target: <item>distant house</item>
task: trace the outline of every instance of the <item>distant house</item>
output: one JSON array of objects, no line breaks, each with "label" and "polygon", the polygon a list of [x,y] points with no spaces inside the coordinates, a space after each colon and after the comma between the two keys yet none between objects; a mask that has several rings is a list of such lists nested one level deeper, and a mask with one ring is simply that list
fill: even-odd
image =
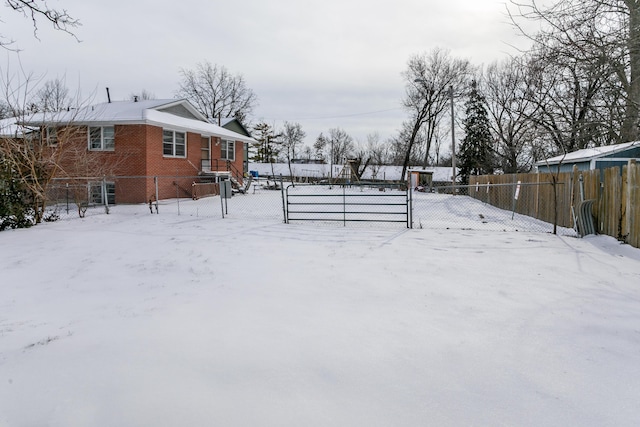
[{"label": "distant house", "polygon": [[6,118],[4,119],[0,119],[0,138],[20,138],[24,136],[21,128],[17,124],[17,120],[14,118]]},{"label": "distant house", "polygon": [[[74,135],[65,143],[74,147],[89,159],[109,166],[111,180],[101,196],[113,198],[116,203],[136,203],[179,196],[187,196],[196,177],[201,181],[216,181],[220,179],[229,179],[241,185],[244,173],[245,144],[254,141],[251,137],[211,123],[186,100],[139,100],[111,102],[53,114],[37,114],[24,120],[23,125],[40,130],[43,138],[55,145],[61,134],[69,129],[74,129]],[[61,162],[65,167],[68,176],[92,173],[74,169],[70,155],[62,153]],[[172,179],[154,180],[154,177],[175,177]]]},{"label": "distant house", "polygon": [[[312,180],[328,179],[330,176],[337,177],[345,165],[333,165],[333,171],[330,170],[330,165],[326,164],[306,163],[291,163],[291,171],[297,178],[307,178]],[[368,165],[361,177],[361,180],[386,181],[397,181],[401,179],[402,166],[392,166]],[[423,177],[430,176],[432,186],[451,185],[452,167],[428,167],[411,169],[413,172],[423,172]],[[252,163],[248,164],[250,169],[260,176],[277,176],[281,175],[287,178],[290,174],[289,164],[283,163]]]},{"label": "distant house", "polygon": [[536,163],[535,166],[540,173],[551,172],[571,172],[575,165],[579,171],[587,170],[600,170],[617,166],[621,167],[627,164],[630,159],[636,159],[640,162],[640,141],[631,142],[584,149],[547,159]]}]

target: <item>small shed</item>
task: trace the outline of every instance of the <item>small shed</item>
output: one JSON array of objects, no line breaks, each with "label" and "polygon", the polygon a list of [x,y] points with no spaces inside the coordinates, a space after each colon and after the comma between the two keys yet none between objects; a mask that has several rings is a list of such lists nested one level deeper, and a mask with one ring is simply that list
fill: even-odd
[{"label": "small shed", "polygon": [[411,180],[411,184],[412,188],[417,189],[424,191],[430,192],[432,188],[433,184],[433,171],[426,170],[422,169],[409,170]]},{"label": "small shed", "polygon": [[579,171],[594,170],[601,170],[617,166],[621,168],[628,163],[631,158],[640,161],[640,141],[631,142],[611,145],[584,149],[547,159],[536,163],[535,165],[539,173],[558,172],[571,172],[575,165]]}]

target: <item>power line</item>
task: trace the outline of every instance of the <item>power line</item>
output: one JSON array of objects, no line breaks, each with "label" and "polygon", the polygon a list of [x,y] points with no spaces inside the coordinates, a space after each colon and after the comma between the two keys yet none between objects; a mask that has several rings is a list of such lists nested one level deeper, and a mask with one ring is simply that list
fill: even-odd
[{"label": "power line", "polygon": [[403,110],[397,107],[395,108],[367,112],[348,114],[344,115],[330,116],[307,117],[293,118],[282,119],[280,118],[263,118],[263,120],[286,121],[316,120],[320,120],[335,119],[353,117],[369,115],[375,114],[392,111]]}]

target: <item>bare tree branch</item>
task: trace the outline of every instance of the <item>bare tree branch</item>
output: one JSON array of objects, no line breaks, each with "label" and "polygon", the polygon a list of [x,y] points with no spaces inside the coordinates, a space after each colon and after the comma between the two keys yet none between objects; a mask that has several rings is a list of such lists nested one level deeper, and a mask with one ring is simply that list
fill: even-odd
[{"label": "bare tree branch", "polygon": [[177,95],[191,101],[202,114],[209,120],[213,122],[220,117],[233,117],[245,124],[257,102],[257,96],[247,85],[242,75],[233,75],[223,66],[219,66],[208,62],[198,64],[195,70],[181,69],[182,80]]},{"label": "bare tree branch", "polygon": [[[33,27],[33,33],[35,38],[39,40],[38,33],[40,20],[51,23],[54,29],[67,33],[79,41],[73,30],[81,25],[80,21],[72,16],[64,9],[56,9],[49,6],[46,0],[5,0],[6,4],[13,10],[20,13],[26,18],[31,20]],[[4,36],[0,35],[0,46],[7,48],[16,41],[8,39]]]},{"label": "bare tree branch", "polygon": [[[548,6],[541,7],[535,0],[509,0],[513,10],[508,8],[512,23],[524,34],[534,41],[534,49],[544,53],[555,52],[556,57],[574,61],[582,69],[598,69],[604,73],[594,87],[593,99],[597,99],[603,88],[608,90],[606,98],[615,103],[624,102],[624,113],[619,131],[621,141],[637,140],[640,135],[640,2],[633,0],[571,0],[557,1]],[[521,19],[540,23],[540,31],[534,34],[528,34],[520,24]],[[611,98],[611,86],[621,88],[618,101]],[[613,113],[618,110],[617,104],[608,106]],[[611,77],[618,79],[616,84]]]},{"label": "bare tree branch", "polygon": [[415,143],[421,129],[426,126],[424,157],[423,165],[427,165],[430,154],[431,147],[440,119],[446,114],[450,100],[449,88],[452,87],[457,94],[474,71],[468,60],[452,58],[447,50],[437,48],[428,53],[413,56],[409,59],[407,70],[402,73],[405,81],[405,97],[402,104],[410,113],[410,130],[407,135],[408,139],[406,143],[402,174],[403,179],[414,151]]}]

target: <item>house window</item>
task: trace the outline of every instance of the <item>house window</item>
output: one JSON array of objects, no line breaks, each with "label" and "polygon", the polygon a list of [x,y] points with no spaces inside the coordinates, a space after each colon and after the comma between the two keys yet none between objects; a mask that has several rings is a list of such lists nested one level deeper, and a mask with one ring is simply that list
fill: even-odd
[{"label": "house window", "polygon": [[184,132],[173,131],[169,130],[163,130],[163,155],[167,157],[186,157],[186,136]]},{"label": "house window", "polygon": [[89,141],[89,150],[101,150],[112,151],[115,149],[114,126],[102,126],[100,127],[88,127]]},{"label": "house window", "polygon": [[202,136],[201,139],[201,170],[206,171],[211,171],[211,157],[210,153],[211,151],[210,138]]},{"label": "house window", "polygon": [[93,182],[89,184],[89,200],[91,204],[102,205],[107,201],[109,205],[115,204],[115,183],[109,182],[105,183],[101,182]]},{"label": "house window", "polygon": [[46,140],[47,144],[52,145],[57,145],[58,140],[57,135],[57,128],[53,127],[47,127],[46,130]]},{"label": "house window", "polygon": [[235,141],[226,140],[222,140],[221,143],[221,159],[225,160],[234,161],[235,159]]}]

